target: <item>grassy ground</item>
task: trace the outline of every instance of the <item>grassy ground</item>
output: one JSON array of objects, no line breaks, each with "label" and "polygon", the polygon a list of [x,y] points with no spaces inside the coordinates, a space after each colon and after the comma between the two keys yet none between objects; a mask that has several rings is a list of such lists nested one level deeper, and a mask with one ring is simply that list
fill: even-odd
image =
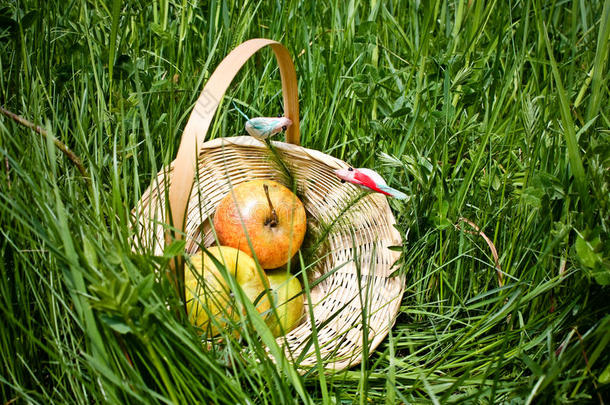
[{"label": "grassy ground", "polygon": [[[50,135],[46,138],[5,118],[0,119],[0,319],[0,396],[4,402],[181,402],[254,403],[569,402],[601,402],[610,395],[610,271],[610,171],[608,60],[610,21],[610,1],[376,1],[294,2],[154,1],[16,1],[0,5],[0,105],[44,127]],[[244,338],[212,351],[202,350],[195,332],[165,307],[171,290],[166,281],[155,282],[149,274],[168,261],[129,253],[128,214],[159,168],[173,159],[188,114],[210,72],[235,45],[254,36],[283,41],[295,59],[300,89],[303,144],[361,166],[373,167],[412,199],[390,202],[405,240],[400,270],[406,275],[406,291],[395,327],[375,353],[358,368],[331,375],[313,373],[299,377],[288,363],[275,366],[265,355],[256,333],[247,323],[240,325]],[[247,64],[228,93],[252,112],[281,113],[280,79],[268,50]],[[243,120],[225,103],[211,137],[242,133]],[[55,136],[81,158],[90,179],[85,181],[77,168],[50,139]],[[462,217],[479,227],[487,241]],[[497,266],[490,245],[498,251]]]}]

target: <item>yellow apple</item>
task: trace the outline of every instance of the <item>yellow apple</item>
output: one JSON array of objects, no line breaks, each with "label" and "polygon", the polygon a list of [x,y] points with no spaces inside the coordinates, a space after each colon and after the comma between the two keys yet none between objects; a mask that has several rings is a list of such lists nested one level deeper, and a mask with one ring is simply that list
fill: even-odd
[{"label": "yellow apple", "polygon": [[[188,317],[191,322],[205,331],[211,336],[216,336],[229,320],[238,320],[240,315],[236,311],[236,302],[227,281],[209,256],[201,251],[190,257],[193,269],[185,268],[185,289]],[[264,292],[269,285],[268,280],[263,271],[258,269],[254,260],[245,253],[235,248],[223,246],[215,246],[207,249],[209,253],[225,266],[227,270],[241,287],[248,299],[252,302],[258,299],[256,309],[260,314],[270,309],[270,303]],[[214,318],[217,322],[210,323],[210,316]]]},{"label": "yellow apple", "polygon": [[[279,183],[269,180],[253,180],[236,185],[220,203],[215,212],[213,222],[220,245],[229,246],[242,250],[256,257],[261,266],[266,269],[277,268],[287,263],[299,249],[303,241],[306,230],[306,213],[303,205],[296,195],[287,188]],[[252,246],[252,251],[248,242],[248,237]]]},{"label": "yellow apple", "polygon": [[267,320],[267,324],[275,337],[279,336],[283,333],[287,333],[296,327],[300,322],[303,314],[304,302],[302,287],[297,277],[291,274],[285,269],[277,269],[266,272],[269,281],[275,312],[271,310]]}]

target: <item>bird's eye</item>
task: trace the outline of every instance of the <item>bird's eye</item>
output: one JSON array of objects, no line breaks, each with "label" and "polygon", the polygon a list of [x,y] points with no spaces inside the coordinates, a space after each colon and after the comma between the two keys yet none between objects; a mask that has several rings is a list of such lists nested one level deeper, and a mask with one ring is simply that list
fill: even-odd
[{"label": "bird's eye", "polygon": [[350,168],[349,166],[348,171],[353,171],[354,170],[351,166]]},{"label": "bird's eye", "polygon": [[284,131],[288,130],[287,129],[287,126],[283,126],[282,129]]},{"label": "bird's eye", "polygon": [[341,178],[341,183],[345,183],[346,181],[342,179]]}]

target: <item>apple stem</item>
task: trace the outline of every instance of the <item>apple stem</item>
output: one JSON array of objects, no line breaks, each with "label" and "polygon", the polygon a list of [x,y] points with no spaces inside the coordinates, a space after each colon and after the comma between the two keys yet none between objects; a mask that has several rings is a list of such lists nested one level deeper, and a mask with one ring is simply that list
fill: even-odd
[{"label": "apple stem", "polygon": [[273,227],[277,226],[279,221],[278,218],[277,214],[272,204],[269,193],[268,187],[265,183],[263,186],[267,199],[271,212],[271,219],[265,223]]}]

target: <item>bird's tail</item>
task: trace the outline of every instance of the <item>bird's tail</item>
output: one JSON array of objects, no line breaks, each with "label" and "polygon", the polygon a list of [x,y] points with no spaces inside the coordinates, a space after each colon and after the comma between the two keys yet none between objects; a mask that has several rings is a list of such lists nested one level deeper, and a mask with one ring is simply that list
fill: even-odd
[{"label": "bird's tail", "polygon": [[250,119],[244,112],[239,109],[234,101],[232,101],[233,104],[235,109],[247,120],[245,121],[249,121]]},{"label": "bird's tail", "polygon": [[400,191],[399,191],[388,186],[384,186],[380,185],[379,188],[383,191],[390,194],[393,198],[400,199],[407,199],[408,196]]}]

